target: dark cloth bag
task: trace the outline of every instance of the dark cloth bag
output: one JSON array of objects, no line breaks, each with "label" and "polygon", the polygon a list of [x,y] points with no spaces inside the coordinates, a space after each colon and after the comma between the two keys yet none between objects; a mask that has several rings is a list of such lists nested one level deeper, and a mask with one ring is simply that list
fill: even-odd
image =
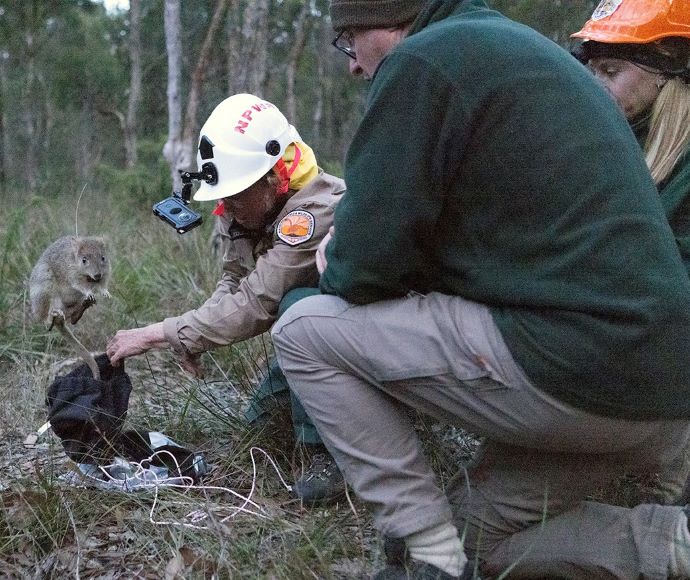
[{"label": "dark cloth bag", "polygon": [[101,380],[94,379],[90,369],[86,364],[81,365],[65,376],[58,376],[49,387],[47,392],[48,418],[54,431],[60,438],[66,453],[74,461],[80,463],[100,463],[109,461],[117,451],[116,446],[127,412],[132,385],[123,365],[116,367],[111,366],[109,360],[104,353],[95,358],[100,370]]},{"label": "dark cloth bag", "polygon": [[49,387],[46,400],[48,408],[48,418],[55,433],[60,439],[67,456],[77,463],[103,465],[109,464],[115,456],[131,461],[141,463],[152,457],[143,467],[150,465],[168,468],[173,474],[191,477],[195,482],[209,470],[202,455],[176,444],[163,435],[140,430],[122,430],[127,413],[132,384],[123,366],[112,367],[106,355],[102,354],[95,359],[100,371],[101,379],[95,380],[87,364],[82,364],[65,376],[58,376]]}]

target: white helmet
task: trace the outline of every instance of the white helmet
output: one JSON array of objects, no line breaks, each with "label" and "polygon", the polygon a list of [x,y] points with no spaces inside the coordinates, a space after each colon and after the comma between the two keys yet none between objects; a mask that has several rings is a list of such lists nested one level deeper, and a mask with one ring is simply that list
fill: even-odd
[{"label": "white helmet", "polygon": [[270,170],[282,157],[290,144],[301,139],[297,132],[275,105],[251,94],[237,94],[226,99],[217,105],[201,129],[197,158],[198,170],[204,173],[216,173],[217,179],[202,182],[193,199],[202,201],[219,199],[237,194],[254,184]]}]

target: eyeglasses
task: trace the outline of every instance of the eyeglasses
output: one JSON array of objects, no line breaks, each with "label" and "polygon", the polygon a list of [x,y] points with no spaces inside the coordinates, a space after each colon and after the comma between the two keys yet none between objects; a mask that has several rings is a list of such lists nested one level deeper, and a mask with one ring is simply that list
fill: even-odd
[{"label": "eyeglasses", "polygon": [[331,43],[334,47],[345,54],[352,59],[357,59],[356,54],[352,46],[352,33],[347,30],[343,30],[337,34],[337,35]]}]

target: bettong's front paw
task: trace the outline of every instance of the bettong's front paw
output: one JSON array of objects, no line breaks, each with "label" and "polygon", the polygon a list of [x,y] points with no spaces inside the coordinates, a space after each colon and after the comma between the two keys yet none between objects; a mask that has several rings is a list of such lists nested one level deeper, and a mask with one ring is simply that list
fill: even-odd
[{"label": "bettong's front paw", "polygon": [[101,291],[101,296],[108,299],[112,298],[112,294],[106,289],[105,289]]}]

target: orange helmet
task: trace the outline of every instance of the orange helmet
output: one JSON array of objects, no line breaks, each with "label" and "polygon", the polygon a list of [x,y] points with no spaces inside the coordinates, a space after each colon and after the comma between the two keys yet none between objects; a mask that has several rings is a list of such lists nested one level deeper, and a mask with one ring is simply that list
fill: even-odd
[{"label": "orange helmet", "polygon": [[572,35],[572,37],[604,43],[647,43],[667,37],[684,37],[690,39],[690,0],[602,0],[594,11],[591,17],[580,31]]}]

